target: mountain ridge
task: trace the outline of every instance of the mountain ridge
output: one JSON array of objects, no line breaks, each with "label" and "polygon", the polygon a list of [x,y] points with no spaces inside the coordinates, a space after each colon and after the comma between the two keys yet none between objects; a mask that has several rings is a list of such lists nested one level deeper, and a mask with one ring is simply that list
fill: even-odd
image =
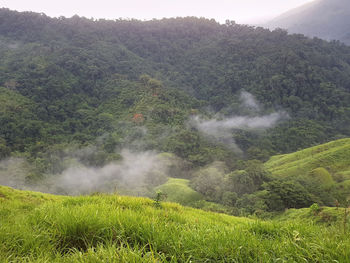
[{"label": "mountain ridge", "polygon": [[350,23],[347,18],[350,14],[350,5],[348,1],[340,0],[317,0],[291,10],[273,19],[265,25],[271,28],[281,27],[286,29],[291,33],[300,33],[312,37],[317,37],[328,40],[338,40],[350,45]]}]

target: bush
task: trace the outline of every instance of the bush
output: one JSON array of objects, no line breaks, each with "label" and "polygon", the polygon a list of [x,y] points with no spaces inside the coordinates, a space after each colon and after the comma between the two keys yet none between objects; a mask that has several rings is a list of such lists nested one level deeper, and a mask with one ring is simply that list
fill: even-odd
[{"label": "bush", "polygon": [[315,203],[310,206],[310,210],[313,215],[317,215],[321,210],[318,204],[316,203]]}]

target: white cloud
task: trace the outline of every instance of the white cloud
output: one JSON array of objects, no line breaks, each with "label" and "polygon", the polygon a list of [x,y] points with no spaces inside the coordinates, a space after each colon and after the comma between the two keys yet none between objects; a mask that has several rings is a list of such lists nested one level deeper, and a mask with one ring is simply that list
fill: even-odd
[{"label": "white cloud", "polygon": [[240,93],[241,107],[247,108],[255,112],[255,116],[240,116],[236,115],[228,117],[224,117],[219,114],[214,118],[210,119],[204,119],[199,116],[194,117],[190,120],[189,124],[194,127],[207,136],[223,143],[227,146],[232,148],[238,152],[242,152],[236,144],[233,135],[235,130],[240,129],[254,131],[261,131],[276,126],[279,122],[289,118],[288,114],[284,111],[273,112],[273,113],[262,115],[261,112],[262,108],[259,103],[251,93],[244,91]]}]

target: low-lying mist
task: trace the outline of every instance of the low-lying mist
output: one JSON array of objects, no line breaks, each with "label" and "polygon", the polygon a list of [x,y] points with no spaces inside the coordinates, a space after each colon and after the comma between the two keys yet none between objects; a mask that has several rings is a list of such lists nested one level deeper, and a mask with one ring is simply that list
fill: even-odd
[{"label": "low-lying mist", "polygon": [[128,150],[124,150],[121,152],[122,160],[118,162],[113,162],[101,167],[88,167],[83,165],[71,167],[67,169],[61,174],[55,177],[54,182],[50,183],[60,189],[64,189],[67,193],[72,194],[87,193],[97,191],[119,191],[118,186],[128,189],[136,189],[142,187],[146,184],[150,184],[149,180],[156,179],[157,175],[161,181],[161,176],[166,174],[166,168],[165,166],[155,152],[132,152]]},{"label": "low-lying mist", "polygon": [[[117,192],[128,193],[136,195],[143,195],[148,191],[150,186],[157,185],[166,182],[169,166],[169,160],[166,160],[154,151],[134,152],[130,150],[126,149],[121,151],[122,160],[111,162],[101,167],[89,166],[86,165],[76,159],[69,159],[70,165],[59,174],[47,174],[38,180],[30,180],[30,166],[24,159],[18,158],[11,158],[0,162],[0,185],[5,185],[19,189],[32,190],[57,194],[65,194],[72,195],[87,194],[97,192]],[[79,155],[86,151],[87,152],[91,150],[80,150]]]}]

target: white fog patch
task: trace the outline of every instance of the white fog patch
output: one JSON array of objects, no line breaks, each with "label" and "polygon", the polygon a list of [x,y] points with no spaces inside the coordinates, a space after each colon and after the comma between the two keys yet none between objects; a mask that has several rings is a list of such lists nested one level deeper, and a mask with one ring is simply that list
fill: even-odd
[{"label": "white fog patch", "polygon": [[3,185],[7,186],[21,189],[25,188],[26,184],[26,179],[25,181],[27,170],[28,170],[28,166],[25,160],[21,158],[9,158],[0,161],[0,185]]},{"label": "white fog patch", "polygon": [[138,152],[134,153],[128,150],[123,150],[121,154],[123,158],[120,162],[112,163],[106,165],[102,167],[95,167],[77,166],[68,168],[50,183],[70,194],[90,193],[96,191],[100,191],[111,190],[111,188],[116,187],[121,183],[126,187],[131,188],[139,187],[146,183],[146,179],[154,174],[157,174],[161,172],[166,173],[166,168],[161,161],[155,152]]},{"label": "white fog patch", "polygon": [[147,187],[161,184],[165,182],[171,166],[169,162],[154,151],[139,151],[137,152],[126,149],[121,152],[122,160],[111,162],[101,167],[84,165],[77,157],[82,157],[94,151],[94,147],[87,147],[73,152],[69,156],[62,159],[66,167],[60,174],[47,174],[38,180],[31,180],[31,171],[33,167],[23,158],[11,158],[0,161],[0,184],[18,189],[38,191],[56,194],[65,194],[69,195],[90,194],[96,192],[113,192],[118,191],[142,195],[147,194]]},{"label": "white fog patch", "polygon": [[268,129],[273,127],[280,121],[289,117],[285,112],[276,112],[267,115],[261,116],[252,117],[242,116],[235,116],[227,118],[214,119],[206,120],[202,119],[198,116],[191,119],[192,126],[196,127],[199,131],[208,136],[215,139],[236,151],[238,153],[242,152],[236,144],[233,138],[233,134],[235,129],[255,130],[255,131]]},{"label": "white fog patch", "polygon": [[18,43],[11,43],[6,46],[10,49],[18,49],[19,45]]},{"label": "white fog patch", "polygon": [[240,100],[242,101],[242,105],[247,108],[257,110],[255,111],[260,111],[260,106],[256,99],[255,98],[251,93],[244,91],[242,91],[240,95]]},{"label": "white fog patch", "polygon": [[190,125],[196,128],[203,134],[224,144],[239,153],[242,152],[236,144],[233,137],[234,131],[240,129],[254,131],[262,131],[275,126],[279,122],[289,118],[288,114],[283,111],[273,112],[269,114],[261,114],[262,108],[259,103],[251,93],[244,91],[242,91],[240,95],[241,107],[253,110],[254,116],[243,116],[235,115],[227,117],[217,114],[213,119],[207,119],[197,116],[190,119]]},{"label": "white fog patch", "polygon": [[237,129],[266,129],[272,127],[280,120],[286,117],[288,115],[283,112],[276,112],[268,115],[252,117],[242,116],[235,116],[227,118],[221,119],[217,119],[205,120],[201,119],[197,116],[198,117],[193,118],[193,122],[198,129],[203,132],[210,135],[214,135],[214,136],[222,131]]},{"label": "white fog patch", "polygon": [[0,39],[0,47],[3,47],[9,49],[18,49],[20,45],[19,42],[9,42],[8,40]]}]

